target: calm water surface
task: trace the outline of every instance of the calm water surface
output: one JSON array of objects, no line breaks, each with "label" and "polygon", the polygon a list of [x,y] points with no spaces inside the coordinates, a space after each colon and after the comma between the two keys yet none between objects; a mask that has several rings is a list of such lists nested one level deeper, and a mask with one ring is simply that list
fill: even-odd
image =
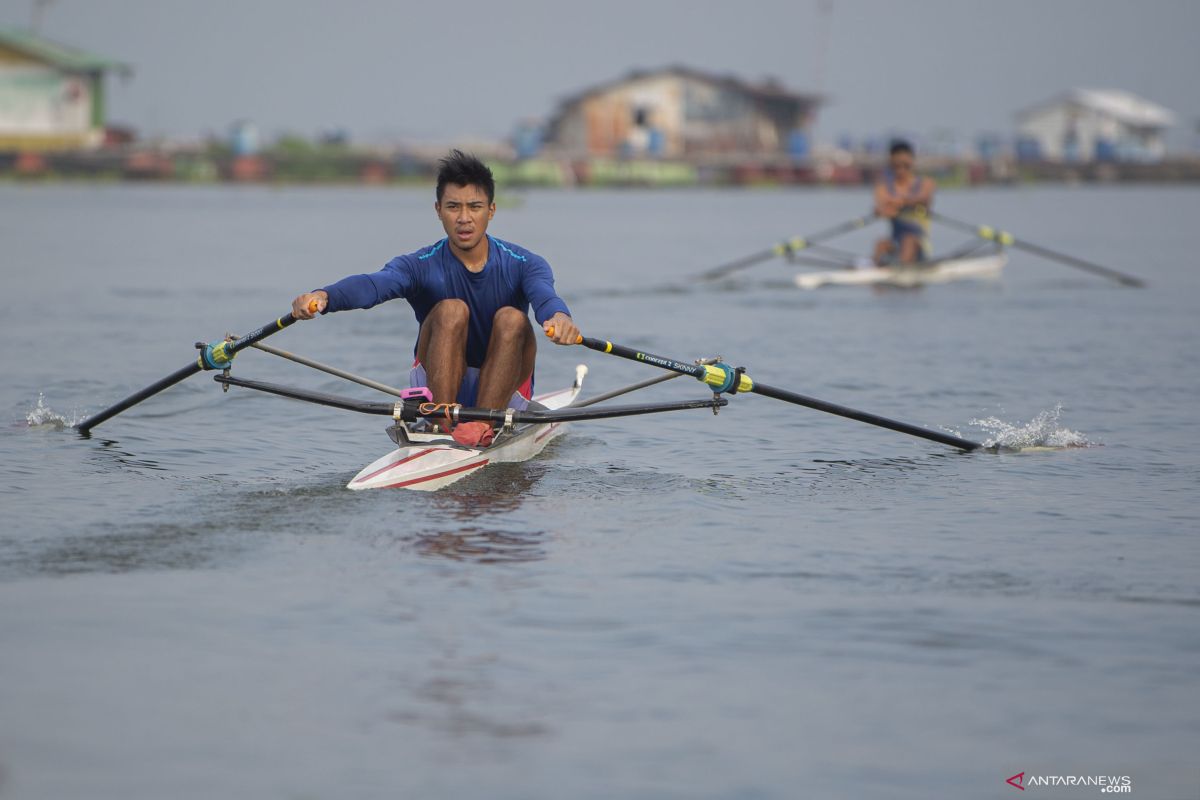
[{"label": "calm water surface", "polygon": [[[1146,277],[1141,292],[1016,253],[1002,282],[899,292],[789,289],[787,266],[762,264],[732,286],[687,288],[687,276],[785,237],[818,230],[866,210],[865,191],[533,193],[498,214],[491,230],[546,255],[584,332],[683,359],[720,354],[766,383],[976,438],[1085,441],[1093,446],[1024,455],[962,455],[921,440],[754,396],[737,398],[716,418],[706,411],[577,425],[532,463],[495,467],[439,494],[345,491],[347,479],[390,447],[380,420],[217,387],[201,375],[80,437],[47,423],[95,412],[193,359],[192,342],[251,329],[285,312],[294,295],[439,239],[429,191],[0,186],[0,264],[6,289],[0,453],[0,798],[574,798],[1011,797],[1008,775],[1130,775],[1135,797],[1200,798],[1200,548],[1196,225],[1200,190],[1025,188],[943,194],[941,208]],[[405,304],[297,324],[272,343],[389,382],[400,382],[417,328]],[[575,348],[542,347],[538,385],[553,389],[586,362],[593,392],[649,377],[647,368]],[[236,374],[376,399],[370,392],[251,350],[237,359]],[[646,393],[656,400],[704,395],[686,378]],[[1058,789],[1054,796],[1093,796],[1099,789]]]}]

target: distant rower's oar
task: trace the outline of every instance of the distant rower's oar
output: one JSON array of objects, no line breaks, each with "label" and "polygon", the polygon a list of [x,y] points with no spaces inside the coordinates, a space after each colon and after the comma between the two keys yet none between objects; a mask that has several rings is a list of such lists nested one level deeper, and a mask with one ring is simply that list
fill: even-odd
[{"label": "distant rower's oar", "polygon": [[1145,282],[1137,277],[1108,268],[1092,262],[1052,250],[1048,248],[1018,239],[1010,233],[985,225],[976,225],[949,217],[941,213],[930,211],[930,217],[950,227],[971,233],[985,240],[1019,249],[1104,277],[1115,280],[1126,286],[1135,287],[1145,287]]},{"label": "distant rower's oar", "polygon": [[[715,393],[750,392],[918,437],[968,451],[980,449],[984,445],[969,440],[821,400],[756,382],[739,370],[722,363],[708,365],[687,363],[643,352],[607,341],[580,336],[576,343],[596,351],[614,355],[694,377],[712,388]],[[553,327],[547,333],[553,337]]]},{"label": "distant rower's oar", "polygon": [[711,269],[700,275],[701,280],[716,280],[773,258],[795,253],[831,238],[851,232],[867,225],[875,218],[874,214],[856,218],[805,237],[796,237],[777,244],[772,247]]},{"label": "distant rower's oar", "polygon": [[[77,426],[80,433],[87,434],[91,429],[112,417],[199,372],[207,370],[224,370],[239,351],[293,324],[297,320],[290,313],[238,339],[207,344],[198,343],[197,348],[201,351],[199,357],[193,362],[112,406],[88,418]],[[312,311],[316,310],[314,301]]]}]

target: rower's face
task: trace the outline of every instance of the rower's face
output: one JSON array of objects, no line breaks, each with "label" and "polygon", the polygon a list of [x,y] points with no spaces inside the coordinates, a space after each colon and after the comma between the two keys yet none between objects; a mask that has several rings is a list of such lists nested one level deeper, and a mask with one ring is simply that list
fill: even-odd
[{"label": "rower's face", "polygon": [[893,172],[897,174],[909,174],[913,172],[915,159],[912,154],[901,152],[890,156],[890,166]]},{"label": "rower's face", "polygon": [[435,203],[435,207],[447,235],[455,246],[463,250],[471,250],[481,242],[486,233],[487,227],[495,212],[495,204],[489,202],[486,192],[480,187],[474,185],[460,186],[451,183],[445,186],[441,200]]}]

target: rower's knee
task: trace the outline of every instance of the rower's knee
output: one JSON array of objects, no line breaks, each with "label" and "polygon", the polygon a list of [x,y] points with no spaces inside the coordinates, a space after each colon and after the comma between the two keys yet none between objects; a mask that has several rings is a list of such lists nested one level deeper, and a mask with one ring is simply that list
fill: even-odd
[{"label": "rower's knee", "polygon": [[514,307],[508,306],[499,309],[493,317],[493,336],[500,336],[506,338],[516,338],[524,336],[530,331],[530,327],[527,315]]},{"label": "rower's knee", "polygon": [[453,328],[465,327],[469,321],[470,315],[469,307],[463,300],[450,298],[440,301],[429,311],[428,319],[438,325]]}]

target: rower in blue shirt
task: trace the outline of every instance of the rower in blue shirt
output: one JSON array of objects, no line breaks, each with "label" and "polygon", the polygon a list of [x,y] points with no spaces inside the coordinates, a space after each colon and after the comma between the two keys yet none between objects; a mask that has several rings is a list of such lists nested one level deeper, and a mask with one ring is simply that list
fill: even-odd
[{"label": "rower in blue shirt", "polygon": [[[579,334],[567,307],[555,291],[552,269],[543,258],[521,247],[487,235],[487,228],[496,211],[494,180],[489,168],[475,157],[455,149],[439,163],[435,208],[447,237],[411,254],[395,257],[376,273],[350,276],[318,290],[297,296],[292,305],[296,319],[311,319],[310,302],[316,301],[317,314],[370,307],[400,297],[409,301],[420,327],[409,384],[428,387],[436,403],[457,403],[488,408],[525,408],[531,393],[537,341],[528,317],[530,307],[543,330],[554,329],[553,342],[562,345],[574,344]],[[457,442],[474,447],[490,445],[495,432],[486,422],[462,422],[451,432]]]}]

